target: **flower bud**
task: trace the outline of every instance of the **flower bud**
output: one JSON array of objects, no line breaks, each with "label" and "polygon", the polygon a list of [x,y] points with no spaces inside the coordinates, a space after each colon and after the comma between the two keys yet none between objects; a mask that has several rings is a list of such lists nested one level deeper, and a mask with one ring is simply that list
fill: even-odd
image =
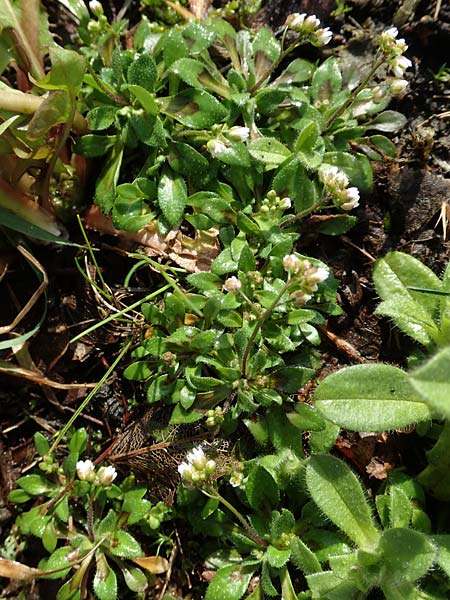
[{"label": "flower bud", "polygon": [[293,13],[287,16],[285,24],[287,28],[298,30],[301,29],[304,23],[306,17],[306,13]]},{"label": "flower bud", "polygon": [[213,158],[217,158],[216,157],[227,149],[227,146],[221,141],[217,139],[212,139],[207,142],[207,148]]},{"label": "flower bud", "polygon": [[391,81],[391,85],[390,88],[391,92],[393,95],[397,95],[401,94],[406,91],[406,90],[408,86],[408,82],[404,79],[396,78]]},{"label": "flower bud", "polygon": [[111,484],[117,476],[116,469],[112,466],[101,466],[98,471],[98,475],[99,483],[105,486],[107,486]]},{"label": "flower bud", "polygon": [[239,291],[242,287],[242,284],[238,278],[234,276],[232,276],[226,280],[223,287],[228,292],[235,292]]},{"label": "flower bud", "polygon": [[101,3],[97,0],[91,0],[89,3],[89,7],[91,11],[94,15],[98,17],[104,13],[103,8]]},{"label": "flower bud", "polygon": [[241,142],[247,140],[249,137],[250,131],[248,127],[240,126],[232,126],[226,133],[227,138],[232,141]]},{"label": "flower bud", "polygon": [[293,273],[297,273],[300,269],[302,265],[302,261],[294,254],[292,254],[284,256],[283,261],[283,266],[285,270],[290,272]]},{"label": "flower bud", "polygon": [[313,41],[316,45],[320,46],[324,46],[328,44],[331,40],[333,36],[333,35],[329,27],[325,28],[322,28],[317,30],[313,39]]}]

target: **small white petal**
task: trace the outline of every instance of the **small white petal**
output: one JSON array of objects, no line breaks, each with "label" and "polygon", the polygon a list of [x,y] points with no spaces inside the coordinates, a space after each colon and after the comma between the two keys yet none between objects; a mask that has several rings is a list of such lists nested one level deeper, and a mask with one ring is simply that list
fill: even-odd
[{"label": "small white petal", "polygon": [[240,280],[236,277],[232,276],[225,281],[224,286],[223,286],[226,291],[230,292],[234,292],[238,291],[242,288],[242,284]]},{"label": "small white petal", "polygon": [[79,479],[85,481],[91,481],[95,475],[95,466],[91,460],[87,459],[88,460],[81,460],[76,463],[76,471]]}]

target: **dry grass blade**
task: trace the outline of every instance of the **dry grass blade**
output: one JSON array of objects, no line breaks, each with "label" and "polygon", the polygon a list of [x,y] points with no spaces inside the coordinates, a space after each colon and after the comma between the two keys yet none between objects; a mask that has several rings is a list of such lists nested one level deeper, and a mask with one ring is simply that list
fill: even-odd
[{"label": "dry grass blade", "polygon": [[52,388],[66,390],[91,388],[95,387],[95,383],[65,384],[54,381],[40,374],[25,368],[0,360],[0,373],[3,373],[28,380],[41,385],[47,386]]},{"label": "dry grass blade", "polygon": [[13,321],[8,325],[0,327],[0,335],[11,332],[22,320],[36,303],[47,287],[48,283],[48,279],[46,271],[35,257],[22,246],[18,244],[17,249],[31,265],[35,267],[42,275],[42,282],[22,309],[18,313]]}]

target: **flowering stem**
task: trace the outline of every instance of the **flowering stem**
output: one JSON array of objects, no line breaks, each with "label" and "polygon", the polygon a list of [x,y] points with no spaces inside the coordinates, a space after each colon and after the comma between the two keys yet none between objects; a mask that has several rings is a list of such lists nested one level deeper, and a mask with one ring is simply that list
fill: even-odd
[{"label": "flowering stem", "polygon": [[266,309],[260,314],[259,319],[254,328],[247,343],[242,359],[241,367],[242,373],[242,378],[246,379],[247,375],[247,369],[248,359],[250,352],[255,340],[257,335],[261,329],[265,321],[277,305],[284,294],[290,285],[290,281],[288,281],[283,287],[280,291],[275,299],[270,306]]},{"label": "flowering stem", "polygon": [[342,115],[344,111],[352,105],[355,101],[358,95],[367,85],[381,65],[385,62],[385,58],[383,54],[378,61],[377,60],[371,70],[367,76],[355,90],[354,90],[343,104],[335,110],[328,120],[325,126],[325,132],[333,124],[336,119]]},{"label": "flowering stem", "polygon": [[311,213],[320,208],[324,208],[322,205],[323,201],[323,197],[319,201],[314,204],[309,208],[304,210],[283,222],[281,223],[280,228],[283,229],[288,226],[289,226]]},{"label": "flowering stem", "polygon": [[238,520],[244,528],[249,537],[256,543],[261,546],[267,547],[267,542],[260,537],[257,533],[250,525],[241,513],[216,490],[212,488],[208,490],[202,490],[203,493],[209,497],[217,500],[225,506]]},{"label": "flowering stem", "polygon": [[[277,60],[267,69],[256,83],[250,88],[249,92],[252,94],[258,90],[264,82],[275,70],[286,57],[295,49],[299,46],[307,43],[301,40],[296,40],[285,50],[281,52]],[[283,35],[282,42],[282,46],[284,43],[285,36],[287,29],[286,29]]]}]

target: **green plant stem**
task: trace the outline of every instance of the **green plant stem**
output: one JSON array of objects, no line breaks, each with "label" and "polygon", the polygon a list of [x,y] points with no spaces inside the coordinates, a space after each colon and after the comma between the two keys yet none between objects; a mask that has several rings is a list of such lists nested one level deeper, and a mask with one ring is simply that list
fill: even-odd
[{"label": "green plant stem", "polygon": [[335,110],[328,120],[323,131],[327,131],[329,128],[335,121],[338,118],[354,103],[358,95],[367,85],[381,65],[385,62],[385,57],[381,56],[375,63],[368,75],[366,77],[356,89],[352,91],[350,95],[344,103],[339,107]]},{"label": "green plant stem", "polygon": [[[3,110],[14,113],[27,114],[34,114],[40,107],[45,99],[43,96],[38,96],[16,90],[13,91],[2,89],[0,91],[0,110]],[[89,132],[89,127],[85,118],[77,111],[75,113],[72,125],[74,130],[80,134],[85,134]]]},{"label": "green plant stem", "polygon": [[322,206],[323,202],[323,197],[318,202],[314,204],[309,208],[304,210],[290,218],[280,224],[280,228],[283,229],[286,227],[291,225],[300,220],[309,214],[321,208],[326,208]]},{"label": "green plant stem", "polygon": [[60,432],[59,432],[48,453],[50,456],[54,451],[64,436],[84,409],[89,403],[92,398],[102,386],[128,351],[132,342],[130,339],[123,347],[114,361],[97,384],[86,397]]},{"label": "green plant stem", "polygon": [[254,529],[250,525],[242,514],[215,489],[211,487],[212,488],[206,489],[202,489],[201,491],[210,498],[218,500],[221,503],[236,517],[243,527],[247,533],[250,538],[260,546],[267,547],[268,543],[260,537]]},{"label": "green plant stem", "polygon": [[289,280],[283,287],[280,291],[275,299],[269,307],[261,313],[260,317],[253,330],[247,343],[242,359],[241,368],[242,373],[242,377],[244,380],[247,376],[247,370],[248,358],[252,347],[255,341],[256,337],[260,331],[265,321],[280,301],[282,297],[289,287],[291,282]]}]

